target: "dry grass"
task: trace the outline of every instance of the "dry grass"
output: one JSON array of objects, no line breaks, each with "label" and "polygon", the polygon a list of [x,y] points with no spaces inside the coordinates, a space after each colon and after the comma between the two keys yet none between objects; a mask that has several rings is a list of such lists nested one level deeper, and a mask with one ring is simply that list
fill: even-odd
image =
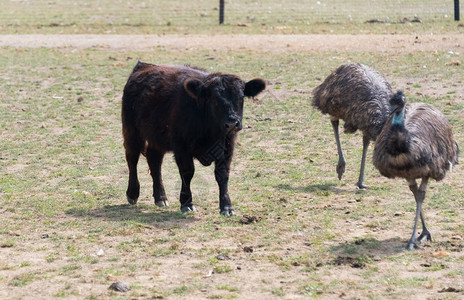
[{"label": "dry grass", "polygon": [[[352,52],[348,50],[273,52],[264,49],[219,51],[157,48],[147,51],[114,50],[109,48],[26,48],[0,47],[0,216],[0,299],[54,298],[87,299],[136,299],[157,298],[180,299],[334,299],[400,299],[409,298],[458,299],[464,296],[463,247],[464,230],[463,169],[460,165],[442,182],[430,184],[424,208],[434,241],[426,244],[424,251],[403,251],[411,232],[415,205],[411,194],[403,181],[385,179],[369,164],[366,171],[366,183],[372,187],[364,192],[355,189],[362,148],[360,134],[341,136],[348,169],[341,182],[335,177],[336,149],[329,120],[310,107],[310,92],[332,70],[342,63],[357,61],[370,65],[382,72],[395,88],[403,88],[410,100],[434,103],[450,119],[459,144],[464,145],[462,64],[462,53],[444,51]],[[219,217],[217,188],[212,169],[198,166],[192,184],[197,214],[180,214],[177,199],[180,187],[178,172],[172,157],[167,157],[163,166],[164,181],[171,206],[164,209],[156,207],[151,196],[151,181],[145,160],[140,161],[141,198],[136,206],[129,206],[125,199],[127,172],[122,143],[120,117],[120,97],[128,75],[138,57],[147,62],[197,65],[211,70],[235,73],[246,79],[261,77],[269,80],[268,90],[257,98],[248,100],[245,107],[244,129],[240,134],[230,182],[230,195],[239,216],[229,218]],[[367,18],[386,18],[380,2],[373,2],[383,14],[373,16],[364,13],[350,22],[340,13],[333,22],[322,16],[306,25],[306,12],[289,0],[284,10],[279,1],[268,1],[271,13],[256,8],[255,2],[247,3],[247,11],[241,14],[238,1],[225,1],[231,18],[225,26],[217,28],[213,1],[186,1],[169,7],[166,1],[120,2],[111,7],[106,0],[81,3],[75,10],[73,3],[65,1],[7,1],[2,4],[0,28],[4,33],[238,33],[374,32],[433,33],[459,32],[463,28],[445,18],[435,2],[436,11],[420,11],[423,24],[363,24]],[[117,280],[128,283],[132,290],[124,293],[107,290]],[[391,11],[391,18],[413,17],[414,11]],[[398,7],[414,6],[415,1],[398,1]],[[156,16],[157,4],[167,10]],[[130,38],[120,41],[130,45]]]},{"label": "dry grass", "polygon": [[[367,169],[368,191],[356,191],[355,186],[361,153],[360,135],[342,137],[348,163],[346,175],[340,183],[335,176],[336,151],[328,119],[310,108],[310,92],[333,68],[356,57],[356,53],[324,53],[273,55],[237,51],[221,53],[170,51],[138,52],[85,49],[4,49],[0,50],[2,69],[0,79],[1,112],[0,125],[2,138],[0,164],[2,175],[0,182],[2,225],[0,232],[0,297],[5,298],[37,297],[106,298],[230,298],[249,299],[266,298],[343,297],[350,298],[459,297],[463,295],[462,251],[464,234],[462,168],[458,167],[441,183],[432,183],[426,199],[425,210],[435,240],[422,251],[404,252],[403,248],[410,234],[414,210],[413,197],[402,180],[384,180],[370,164]],[[155,208],[151,195],[151,180],[143,159],[140,170],[142,193],[138,206],[129,206],[124,199],[127,173],[123,153],[119,116],[121,89],[137,57],[154,62],[189,63],[220,71],[226,70],[246,78],[261,76],[270,80],[268,91],[245,105],[245,129],[241,132],[230,185],[231,195],[239,215],[232,218],[219,217],[217,189],[211,169],[198,166],[192,185],[198,214],[181,215],[177,201],[180,183],[172,157],[167,158],[163,169],[167,191],[172,205],[166,209]],[[446,66],[447,53],[365,53],[360,60],[382,71],[396,86],[405,88],[410,100],[432,102],[446,113],[453,124],[458,141],[463,145],[462,96],[463,92],[459,66]],[[131,292],[120,294],[106,289],[116,280],[126,281],[131,287]],[[246,214],[257,217],[258,222],[244,224],[239,220]]]},{"label": "dry grass", "polygon": [[[453,1],[430,0],[426,2],[415,0],[402,0],[388,1],[380,0],[330,1],[288,0],[284,2],[276,0],[258,1],[225,1],[225,25],[217,27],[219,16],[218,8],[219,2],[211,0],[181,1],[174,2],[169,0],[146,0],[141,2],[114,0],[84,1],[8,0],[3,2],[0,14],[0,29],[5,33],[117,33],[161,34],[174,33],[250,33],[254,34],[271,33],[397,33],[440,32],[458,31],[457,24],[453,20]],[[423,23],[413,22],[418,19]]]}]

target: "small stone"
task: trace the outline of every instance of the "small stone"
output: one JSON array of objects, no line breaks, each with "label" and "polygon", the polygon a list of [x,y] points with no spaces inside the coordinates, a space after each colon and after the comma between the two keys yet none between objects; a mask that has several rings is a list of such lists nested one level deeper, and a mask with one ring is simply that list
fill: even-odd
[{"label": "small stone", "polygon": [[449,287],[448,288],[444,288],[441,290],[437,292],[441,293],[459,293],[463,290],[452,287]]},{"label": "small stone", "polygon": [[252,253],[254,250],[252,246],[246,246],[243,248],[244,252],[248,253]]},{"label": "small stone", "polygon": [[244,224],[250,224],[260,222],[262,218],[260,216],[248,215],[246,214],[242,216],[242,217],[239,221],[239,223]]},{"label": "small stone", "polygon": [[426,268],[428,268],[432,267],[432,264],[430,263],[424,263],[422,264],[419,265]]},{"label": "small stone", "polygon": [[112,283],[109,288],[109,289],[120,292],[126,292],[130,290],[130,288],[126,283],[119,281]]},{"label": "small stone", "polygon": [[217,259],[222,261],[226,259],[224,255],[220,254],[216,256],[216,260]]}]

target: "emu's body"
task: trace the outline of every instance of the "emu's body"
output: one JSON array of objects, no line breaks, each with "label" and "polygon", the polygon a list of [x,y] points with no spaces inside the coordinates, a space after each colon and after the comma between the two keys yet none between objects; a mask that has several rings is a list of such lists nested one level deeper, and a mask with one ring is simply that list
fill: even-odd
[{"label": "emu's body", "polygon": [[339,158],[336,170],[338,174],[338,178],[341,179],[344,172],[346,163],[341,147],[338,130],[339,124],[339,119],[344,120],[344,133],[353,133],[359,129],[363,135],[363,152],[359,177],[357,184],[357,188],[367,188],[364,184],[364,170],[367,151],[370,141],[375,141],[388,117],[390,113],[390,107],[388,102],[393,94],[390,84],[386,80],[379,72],[367,66],[360,64],[348,64],[341,66],[328,76],[323,83],[316,88],[313,92],[312,105],[317,108],[324,114],[329,114],[334,132]]},{"label": "emu's body", "polygon": [[[453,137],[451,126],[443,114],[436,108],[430,104],[416,103],[405,106],[405,99],[402,92],[398,92],[391,100],[392,107],[396,107],[395,112],[386,123],[380,135],[378,136],[374,150],[373,161],[375,166],[383,176],[390,178],[401,177],[406,179],[415,198],[417,207],[413,232],[406,249],[420,248],[417,243],[426,239],[431,241],[431,235],[425,224],[422,207],[429,178],[439,181],[445,177],[447,171],[451,169],[452,165],[457,164],[459,151],[457,144]],[[416,239],[416,230],[419,216],[420,217],[423,229],[421,235]],[[422,179],[419,188],[415,179]]]}]

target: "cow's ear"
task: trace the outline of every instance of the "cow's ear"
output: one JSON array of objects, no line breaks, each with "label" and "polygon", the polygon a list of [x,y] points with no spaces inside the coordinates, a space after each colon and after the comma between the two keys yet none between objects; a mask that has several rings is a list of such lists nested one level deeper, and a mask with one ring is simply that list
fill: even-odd
[{"label": "cow's ear", "polygon": [[264,80],[257,78],[259,79],[254,79],[249,81],[245,84],[245,88],[244,92],[245,96],[250,97],[254,97],[264,90],[266,88],[266,84]]},{"label": "cow's ear", "polygon": [[189,78],[184,81],[184,88],[185,90],[192,98],[197,99],[198,99],[200,92],[203,86],[203,82],[198,79],[194,78]]}]

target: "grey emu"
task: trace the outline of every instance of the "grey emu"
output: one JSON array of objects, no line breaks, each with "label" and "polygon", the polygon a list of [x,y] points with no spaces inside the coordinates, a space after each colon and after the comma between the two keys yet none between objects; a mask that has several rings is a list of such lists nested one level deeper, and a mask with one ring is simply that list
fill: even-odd
[{"label": "grey emu", "polygon": [[385,122],[390,114],[389,100],[393,94],[390,84],[386,80],[379,72],[367,66],[358,63],[352,64],[342,65],[329,75],[322,84],[315,88],[313,92],[312,105],[318,109],[324,114],[329,114],[335,137],[339,159],[336,170],[340,181],[345,170],[345,159],[341,147],[338,128],[340,119],[344,120],[344,133],[353,133],[359,129],[363,135],[363,150],[359,178],[356,186],[361,189],[368,188],[364,183],[364,173],[367,151],[370,141],[374,141],[380,133]]},{"label": "grey emu", "polygon": [[[418,244],[426,239],[431,241],[431,234],[426,226],[422,209],[422,204],[425,197],[427,185],[429,178],[439,181],[445,177],[446,173],[453,165],[458,163],[459,148],[453,136],[451,126],[443,114],[436,108],[430,104],[416,103],[405,105],[406,101],[403,92],[399,91],[390,100],[393,112],[377,139],[374,150],[373,163],[383,176],[390,178],[401,177],[407,180],[416,202],[416,212],[413,231],[412,235],[407,245],[408,250],[420,248]],[[416,231],[419,215],[422,223],[422,233],[416,239]],[[419,187],[415,181],[421,177],[421,182]]]}]

